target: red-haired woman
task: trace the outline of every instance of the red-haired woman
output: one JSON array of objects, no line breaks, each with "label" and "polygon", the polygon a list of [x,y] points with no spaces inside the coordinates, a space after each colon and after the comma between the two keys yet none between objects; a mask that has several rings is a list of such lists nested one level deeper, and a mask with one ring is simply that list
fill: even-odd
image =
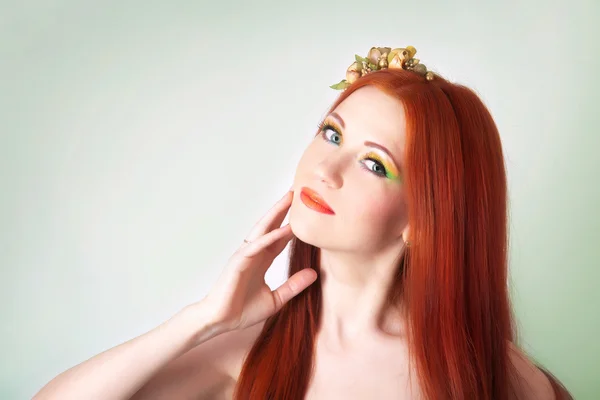
[{"label": "red-haired woman", "polygon": [[[529,359],[514,343],[516,331],[508,291],[507,181],[500,135],[488,110],[474,92],[432,73],[414,58],[415,48],[373,48],[365,59],[357,56],[343,81],[332,87],[344,90],[325,117],[299,163],[291,190],[259,221],[232,257],[215,286],[204,299],[187,307],[154,330],[96,356],[56,377],[37,394],[36,399],[250,399],[254,400],[353,399],[570,399],[569,393],[552,374]],[[264,281],[265,272],[289,242],[289,279],[273,292]],[[281,225],[289,210],[289,224]]]}]

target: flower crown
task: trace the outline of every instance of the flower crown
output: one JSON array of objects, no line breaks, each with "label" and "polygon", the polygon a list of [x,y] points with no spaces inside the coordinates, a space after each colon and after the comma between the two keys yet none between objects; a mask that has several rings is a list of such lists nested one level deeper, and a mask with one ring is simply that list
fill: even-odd
[{"label": "flower crown", "polygon": [[365,58],[355,55],[355,62],[348,67],[346,74],[346,78],[336,84],[329,86],[333,89],[340,90],[344,90],[360,77],[374,71],[385,69],[402,69],[414,71],[424,76],[429,82],[434,78],[435,74],[427,69],[425,65],[418,62],[421,60],[413,58],[417,51],[412,45],[405,48],[375,47],[371,48],[367,57]]}]

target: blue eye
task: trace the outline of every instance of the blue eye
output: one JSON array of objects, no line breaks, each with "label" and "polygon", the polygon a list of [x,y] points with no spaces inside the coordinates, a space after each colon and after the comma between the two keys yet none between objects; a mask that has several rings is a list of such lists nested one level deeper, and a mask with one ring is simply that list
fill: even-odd
[{"label": "blue eye", "polygon": [[[378,177],[386,178],[388,174],[387,170],[379,158],[371,152],[359,162],[361,168]],[[342,135],[338,129],[340,129],[326,122],[319,126],[320,136],[325,141],[339,146],[342,141]]]},{"label": "blue eye", "polygon": [[387,176],[387,171],[385,167],[379,162],[378,161],[373,159],[374,158],[366,158],[362,164],[362,167],[378,176],[385,177]]},{"label": "blue eye", "polygon": [[[327,141],[336,144],[340,144],[342,139],[341,138],[341,134],[334,129],[331,125],[325,124],[322,129],[321,132],[323,138]],[[330,132],[329,134],[327,133]]]},{"label": "blue eye", "polygon": [[[386,168],[377,160],[371,157],[368,157],[360,162],[361,168],[368,171],[373,174],[380,177],[386,177],[387,173]],[[325,141],[339,146],[342,141],[342,136],[335,127],[327,123],[325,123],[320,129],[321,136]]]}]

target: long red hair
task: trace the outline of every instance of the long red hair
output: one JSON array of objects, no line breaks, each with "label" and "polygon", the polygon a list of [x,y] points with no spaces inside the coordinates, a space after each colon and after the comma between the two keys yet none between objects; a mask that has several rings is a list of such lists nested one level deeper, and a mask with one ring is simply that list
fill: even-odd
[{"label": "long red hair", "polygon": [[[439,76],[430,82],[416,73],[403,70],[387,69],[362,76],[339,96],[329,111],[334,109],[357,89],[370,84],[401,101],[407,117],[404,176],[411,245],[400,257],[394,282],[388,294],[389,305],[402,305],[407,313],[410,359],[417,373],[422,396],[427,399],[516,399],[517,372],[509,358],[508,341],[513,342],[516,331],[507,285],[508,274],[507,183],[502,146],[497,128],[487,108],[473,91],[463,86],[451,83]],[[311,379],[316,336],[320,326],[321,306],[321,281],[318,277],[315,282],[268,319],[245,360],[236,387],[234,399],[303,400]],[[313,268],[319,273],[319,248],[293,238],[289,254],[289,276],[305,268]],[[569,398],[555,378],[542,369],[551,380],[558,398]]]}]

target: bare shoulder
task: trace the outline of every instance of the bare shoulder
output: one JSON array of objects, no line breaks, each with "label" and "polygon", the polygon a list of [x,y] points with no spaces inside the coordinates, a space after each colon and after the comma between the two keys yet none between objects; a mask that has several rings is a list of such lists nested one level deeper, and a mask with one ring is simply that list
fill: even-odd
[{"label": "bare shoulder", "polygon": [[228,332],[217,336],[199,345],[171,362],[151,378],[149,382],[138,391],[130,400],[151,400],[180,398],[221,399],[229,398],[235,384],[244,359],[262,330],[263,322],[243,330]]},{"label": "bare shoulder", "polygon": [[510,360],[517,370],[520,380],[519,384],[521,392],[519,397],[526,400],[551,400],[556,398],[552,385],[546,374],[535,365],[524,352],[520,349],[512,342],[508,342]]}]

